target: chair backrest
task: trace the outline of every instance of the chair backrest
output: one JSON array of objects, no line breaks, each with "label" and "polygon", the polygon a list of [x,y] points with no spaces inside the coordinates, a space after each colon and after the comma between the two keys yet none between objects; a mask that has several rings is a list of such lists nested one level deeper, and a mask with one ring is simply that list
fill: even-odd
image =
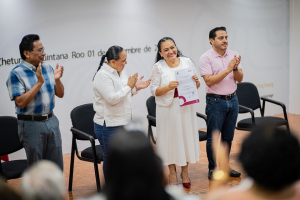
[{"label": "chair backrest", "polygon": [[16,117],[8,116],[0,116],[0,155],[6,155],[17,151],[23,148],[23,146],[19,139],[18,132],[18,122]]},{"label": "chair backrest", "polygon": [[[156,117],[156,105],[155,98],[154,96],[150,96],[147,100],[146,103],[148,114],[149,115],[155,117]],[[151,126],[156,126],[156,122],[150,121],[149,122]]]},{"label": "chair backrest", "polygon": [[[71,119],[73,127],[90,135],[96,138],[96,136],[94,132],[94,124],[93,120],[95,113],[94,109],[93,108],[93,104],[91,103],[87,104],[86,104],[75,107],[71,112]],[[86,139],[77,135],[74,137],[79,140],[86,140]]]},{"label": "chair backrest", "polygon": [[[256,87],[253,83],[246,82],[242,82],[237,84],[237,95],[239,103],[239,104],[255,110],[258,108],[262,109],[261,108],[260,96]],[[240,108],[239,113],[244,113],[248,112]]]}]

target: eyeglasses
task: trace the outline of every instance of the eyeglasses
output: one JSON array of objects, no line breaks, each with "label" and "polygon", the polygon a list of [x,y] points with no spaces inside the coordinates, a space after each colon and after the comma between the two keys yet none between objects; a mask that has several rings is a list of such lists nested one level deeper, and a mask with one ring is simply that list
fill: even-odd
[{"label": "eyeglasses", "polygon": [[41,53],[39,54],[43,54],[45,49],[45,48],[40,49],[42,50],[31,50],[33,51],[37,51]]}]

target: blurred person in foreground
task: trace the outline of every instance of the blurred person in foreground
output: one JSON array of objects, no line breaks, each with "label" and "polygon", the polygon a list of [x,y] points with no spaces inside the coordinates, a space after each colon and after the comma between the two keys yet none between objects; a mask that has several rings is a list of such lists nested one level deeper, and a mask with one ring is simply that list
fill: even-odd
[{"label": "blurred person in foreground", "polygon": [[123,130],[117,132],[112,138],[108,152],[108,163],[110,167],[107,170],[107,181],[102,193],[96,195],[90,198],[90,200],[106,200],[104,199],[113,200],[154,200],[187,199],[183,197],[189,196],[191,200],[200,200],[196,197],[191,195],[184,195],[178,186],[168,186],[177,188],[164,189],[167,184],[167,178],[165,178],[161,159],[155,155],[154,151],[147,137],[140,131],[127,131]]},{"label": "blurred person in foreground", "polygon": [[67,192],[65,188],[64,182],[63,175],[62,171],[53,162],[47,161],[39,161],[33,165],[25,171],[21,180],[21,193],[24,199],[25,200],[63,200],[67,199]]},{"label": "blurred person in foreground", "polygon": [[274,199],[296,200],[300,199],[300,183],[299,179],[300,175],[300,149],[299,142],[293,134],[284,129],[277,127],[269,122],[258,127],[244,140],[239,157],[243,167],[247,174],[253,181],[252,185],[247,188],[239,188],[239,189],[224,187],[228,179],[228,154],[226,157],[224,152],[228,149],[227,144],[221,143],[218,149],[218,134],[215,135],[213,139],[213,150],[219,154],[217,158],[220,169],[215,172],[213,176],[214,182],[213,190],[209,195],[208,200],[237,200],[241,199],[246,200],[261,200]]}]

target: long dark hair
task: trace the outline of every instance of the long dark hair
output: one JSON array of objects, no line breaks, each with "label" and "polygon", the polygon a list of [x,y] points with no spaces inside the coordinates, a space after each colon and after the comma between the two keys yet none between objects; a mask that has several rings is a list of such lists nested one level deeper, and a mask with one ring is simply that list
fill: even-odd
[{"label": "long dark hair", "polygon": [[[175,42],[172,38],[168,37],[163,37],[165,38],[160,39],[157,45],[158,50],[157,53],[156,58],[156,62],[157,62],[162,59],[164,58],[160,55],[159,51],[160,53],[161,51],[161,44],[166,41],[169,40],[173,41],[173,42],[177,48],[177,46]],[[178,47],[177,50],[177,57],[183,56],[181,52],[182,51],[179,51]]]},{"label": "long dark hair", "polygon": [[97,71],[94,76],[93,79],[93,81],[96,74],[101,68],[104,62],[105,58],[107,58],[108,63],[111,60],[117,60],[115,61],[119,60],[120,56],[120,54],[123,50],[123,48],[119,46],[112,46],[107,50],[106,54],[102,55],[99,66],[98,67]]},{"label": "long dark hair", "polygon": [[108,167],[106,179],[106,185],[103,191],[108,200],[141,200],[139,199],[148,200],[167,200],[171,199],[164,189],[163,182],[163,176],[162,167],[160,161],[156,156],[150,143],[146,136],[141,131],[128,131],[122,130],[115,134],[111,139],[110,145],[108,149],[108,157],[107,159]]}]

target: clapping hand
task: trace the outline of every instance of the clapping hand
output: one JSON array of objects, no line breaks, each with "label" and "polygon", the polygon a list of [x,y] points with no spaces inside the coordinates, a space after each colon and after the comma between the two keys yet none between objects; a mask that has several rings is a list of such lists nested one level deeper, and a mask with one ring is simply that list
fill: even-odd
[{"label": "clapping hand", "polygon": [[54,76],[55,80],[59,80],[63,75],[64,66],[63,68],[63,66],[59,66],[58,62],[56,65],[56,67],[54,71]]},{"label": "clapping hand", "polygon": [[237,59],[235,55],[234,58],[229,62],[228,67],[227,69],[229,73],[233,71],[233,69],[235,69],[237,61]]},{"label": "clapping hand", "polygon": [[137,82],[135,86],[137,90],[144,89],[148,87],[151,81],[151,79],[149,79],[145,81],[141,80],[145,77],[143,75]]},{"label": "clapping hand", "polygon": [[236,61],[236,62],[234,66],[234,69],[236,69],[240,63],[241,59],[241,56],[238,57],[238,59],[235,55]]},{"label": "clapping hand", "polygon": [[138,73],[134,74],[131,78],[131,75],[128,79],[127,85],[132,89],[133,89],[137,81]]},{"label": "clapping hand", "polygon": [[38,80],[38,82],[42,85],[44,82],[44,78],[42,72],[41,64],[40,62],[36,70],[36,76]]}]

